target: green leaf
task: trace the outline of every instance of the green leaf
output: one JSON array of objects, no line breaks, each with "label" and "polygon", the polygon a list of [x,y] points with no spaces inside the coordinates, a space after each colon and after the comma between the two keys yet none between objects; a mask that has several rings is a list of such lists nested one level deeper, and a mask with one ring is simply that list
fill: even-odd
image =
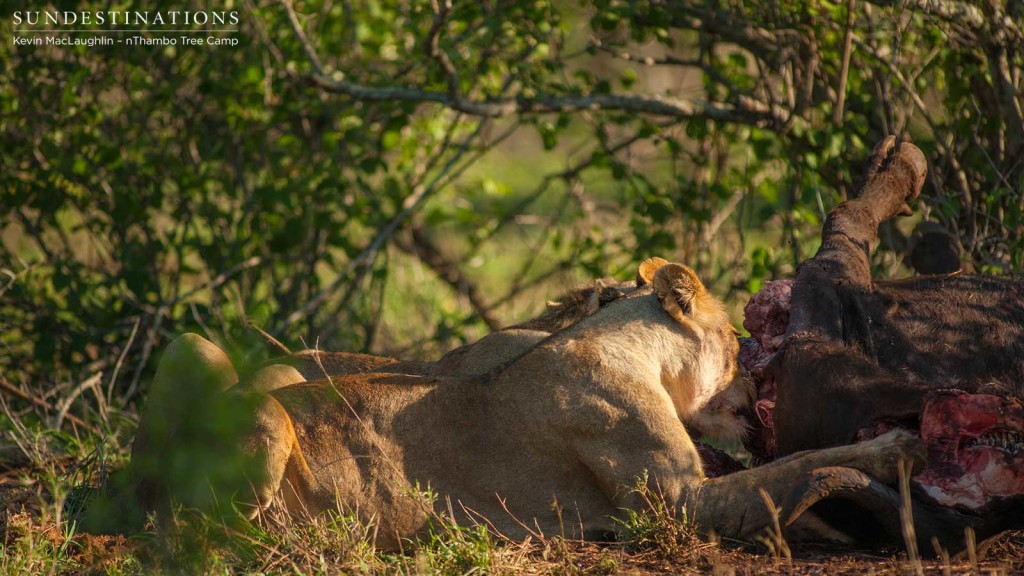
[{"label": "green leaf", "polygon": [[628,90],[634,86],[637,81],[637,76],[635,72],[632,68],[626,68],[623,69],[620,73],[620,82],[624,88]]}]

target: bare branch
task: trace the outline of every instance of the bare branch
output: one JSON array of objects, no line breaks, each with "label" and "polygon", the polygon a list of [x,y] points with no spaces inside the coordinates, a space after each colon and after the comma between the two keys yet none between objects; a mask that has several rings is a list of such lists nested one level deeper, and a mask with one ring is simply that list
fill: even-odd
[{"label": "bare branch", "polygon": [[982,11],[969,3],[955,0],[866,0],[870,3],[882,7],[899,7],[927,13],[947,21],[965,24],[971,28],[977,29],[982,27],[985,21]]},{"label": "bare branch", "polygon": [[370,243],[355,257],[349,261],[345,267],[329,285],[308,301],[300,308],[285,318],[279,330],[289,327],[316,311],[342,284],[351,281],[350,275],[371,266],[382,247],[407,220],[420,209],[427,199],[448,183],[453,169],[476,138],[489,122],[481,119],[474,131],[462,144],[428,184],[416,187],[403,201],[403,209],[383,226]]},{"label": "bare branch", "polygon": [[97,372],[74,388],[71,393],[58,404],[57,409],[57,414],[54,420],[53,429],[60,430],[65,419],[75,399],[83,393],[87,389],[92,388],[100,402],[99,410],[101,414],[105,414],[105,407],[103,404],[103,397],[98,388],[102,380],[102,372]]},{"label": "bare branch", "polygon": [[[368,86],[347,80],[339,73],[329,74],[302,29],[289,0],[280,0],[287,12],[294,31],[311,62],[315,72],[309,76],[310,82],[327,92],[346,95],[356,100],[367,101],[397,101],[434,103],[467,115],[490,118],[518,115],[560,113],[587,111],[608,111],[631,112],[682,119],[704,119],[762,126],[769,125],[781,125],[792,119],[789,112],[750,98],[740,98],[736,104],[710,102],[704,103],[661,95],[581,94],[574,95],[529,97],[520,95],[502,99],[474,100],[460,96],[457,73],[447,56],[437,45],[440,30],[445,21],[447,9],[443,2],[436,5],[437,16],[428,37],[427,52],[439,63],[448,80],[448,92],[440,92],[404,86]],[[761,31],[757,35],[774,39],[783,31]]]},{"label": "bare branch", "polygon": [[855,0],[848,0],[846,8],[847,10],[847,18],[845,26],[844,37],[842,61],[837,90],[837,100],[833,112],[833,124],[839,127],[842,122],[844,111],[849,68],[852,50],[852,41],[853,33]]},{"label": "bare branch", "polygon": [[312,75],[311,82],[328,92],[347,95],[357,100],[374,101],[407,101],[439,104],[450,109],[470,115],[492,118],[516,115],[574,112],[586,110],[632,112],[683,119],[701,118],[720,121],[762,125],[783,121],[782,113],[752,99],[743,99],[738,106],[720,103],[700,104],[692,101],[656,95],[630,95],[600,94],[529,98],[521,96],[506,99],[481,101],[451,98],[448,94],[405,87],[387,86],[371,87],[344,80],[333,80],[321,75]]},{"label": "bare branch", "polygon": [[[552,184],[558,181],[568,182],[578,177],[581,172],[593,165],[595,157],[592,151],[586,158],[563,170],[545,175],[533,190],[523,196],[518,202],[505,212],[504,216],[489,230],[483,241],[487,241],[493,238],[512,221],[521,216],[528,207],[549,190]],[[638,131],[610,146],[605,146],[603,152],[609,156],[612,156],[644,138]],[[658,128],[665,128],[669,124],[660,124]],[[478,246],[483,245],[482,241]],[[475,252],[475,247],[471,253]]]},{"label": "bare branch", "polygon": [[[8,392],[41,408],[48,412],[54,410],[53,406],[49,404],[46,400],[16,387],[8,382],[6,378],[0,375],[0,387]],[[73,414],[67,413],[65,418],[78,426],[98,434],[100,430]],[[0,400],[2,400],[3,395],[0,395]]]},{"label": "bare branch", "polygon": [[990,32],[985,52],[989,62],[989,68],[996,99],[1007,130],[1006,144],[1007,152],[1014,157],[1018,154],[1024,141],[1024,115],[1017,85],[1014,81],[1011,70],[1013,66],[1008,58],[1006,46],[1001,46],[995,37],[995,32]]},{"label": "bare branch", "polygon": [[721,227],[732,215],[740,203],[747,195],[748,189],[744,187],[736,190],[724,204],[716,212],[714,217],[709,223],[703,235],[706,242],[710,244],[717,235]]},{"label": "bare branch", "polygon": [[683,59],[669,54],[659,57],[641,56],[616,47],[606,45],[603,41],[597,38],[591,38],[588,45],[592,48],[606,53],[626,61],[641,64],[645,66],[681,66],[688,67],[711,68],[699,59]]},{"label": "bare branch", "polygon": [[626,61],[648,66],[676,66],[697,68],[709,75],[714,81],[724,86],[732,93],[738,92],[734,84],[715,67],[699,59],[682,59],[670,54],[657,58],[637,55],[618,48],[605,45],[600,39],[591,38],[588,46]]},{"label": "bare branch", "polygon": [[435,13],[435,18],[425,42],[425,51],[427,56],[435,60],[444,73],[448,89],[448,96],[453,100],[461,100],[460,80],[457,72],[447,53],[440,49],[439,44],[440,33],[447,21],[447,16],[451,8],[451,0],[432,0],[431,4]]},{"label": "bare branch", "polygon": [[[699,7],[694,3],[687,0],[664,0],[652,2],[652,5],[660,7],[671,15],[671,26],[680,28],[703,31],[762,55],[775,54],[779,52],[784,40],[799,40],[800,35],[799,31],[790,29],[768,29],[750,25],[749,20],[741,19],[739,15],[724,9]],[[653,24],[647,18],[640,17],[635,20],[639,25]]]},{"label": "bare branch", "polygon": [[260,265],[264,263],[264,258],[261,256],[253,256],[235,265],[229,269],[219,274],[207,282],[195,287],[184,294],[178,296],[171,302],[170,306],[183,302],[201,291],[212,291],[224,284],[241,272]]},{"label": "bare branch", "polygon": [[887,68],[891,75],[905,90],[928,124],[935,137],[935,143],[939,151],[952,165],[962,194],[968,204],[973,204],[973,197],[970,187],[963,170],[956,157],[940,136],[940,132],[929,112],[927,105],[914,88],[913,84],[906,79],[900,70],[891,60],[878,54],[875,49],[853,34],[852,39],[862,50]]}]

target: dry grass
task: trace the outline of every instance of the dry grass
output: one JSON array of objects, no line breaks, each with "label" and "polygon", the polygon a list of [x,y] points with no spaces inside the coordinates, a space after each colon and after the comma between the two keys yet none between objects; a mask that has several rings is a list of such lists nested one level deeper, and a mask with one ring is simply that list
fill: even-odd
[{"label": "dry grass", "polygon": [[[52,472],[35,464],[0,474],[0,542],[0,574],[124,574],[187,573],[336,574],[340,573],[403,574],[549,574],[561,576],[621,574],[719,574],[723,575],[824,574],[914,574],[1011,574],[1024,573],[1024,532],[1009,532],[977,545],[973,554],[911,563],[904,554],[881,555],[816,546],[792,545],[792,559],[783,561],[762,547],[703,540],[653,498],[651,511],[631,517],[622,526],[626,542],[606,545],[553,538],[531,538],[524,542],[505,542],[483,530],[442,525],[429,537],[398,554],[376,553],[369,544],[373,532],[350,517],[323,518],[313,523],[290,522],[278,513],[269,515],[260,526],[228,526],[196,513],[180,512],[172,523],[158,530],[151,527],[134,537],[90,535],[76,532],[73,524],[55,513],[62,499],[55,492]],[[66,459],[52,462],[52,470],[71,465]],[[780,535],[769,536],[776,543]]]}]

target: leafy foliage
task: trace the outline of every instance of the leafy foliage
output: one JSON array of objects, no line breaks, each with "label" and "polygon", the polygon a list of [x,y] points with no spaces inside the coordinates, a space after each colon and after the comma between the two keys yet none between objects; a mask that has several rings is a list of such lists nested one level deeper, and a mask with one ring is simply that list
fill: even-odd
[{"label": "leafy foliage", "polygon": [[[104,375],[92,388],[108,403],[126,406],[143,390],[161,345],[185,330],[203,330],[243,361],[266,353],[262,338],[243,328],[252,323],[289,344],[419,355],[433,354],[531,310],[570,279],[623,273],[641,257],[660,253],[693,263],[717,293],[734,302],[813,253],[822,215],[855,189],[859,162],[885,133],[912,136],[933,164],[923,211],[955,232],[975,269],[1011,273],[1022,268],[1024,122],[1020,70],[1024,62],[1020,4],[801,0],[762,2],[673,0],[569,2],[262,2],[225,3],[242,15],[237,47],[0,46],[0,126],[7,144],[0,168],[0,347],[0,369],[10,386],[52,388],[64,398],[98,372]],[[906,243],[895,229],[880,261],[891,271]],[[171,10],[174,2],[125,0],[119,10]],[[0,29],[12,35],[10,8]]]}]

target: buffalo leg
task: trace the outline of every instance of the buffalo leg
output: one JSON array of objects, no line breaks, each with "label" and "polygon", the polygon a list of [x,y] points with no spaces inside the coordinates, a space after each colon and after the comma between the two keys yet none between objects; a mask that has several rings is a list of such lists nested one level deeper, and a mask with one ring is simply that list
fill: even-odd
[{"label": "buffalo leg", "polygon": [[801,265],[793,290],[791,316],[787,334],[810,334],[833,338],[843,338],[843,306],[855,300],[843,298],[835,289],[856,293],[870,291],[870,254],[876,242],[879,224],[899,214],[910,214],[908,203],[919,195],[927,170],[927,164],[922,152],[915,146],[890,136],[876,146],[869,164],[866,182],[857,197],[842,203],[830,212],[823,227],[821,245],[815,256]]},{"label": "buffalo leg", "polygon": [[782,505],[781,517],[786,524],[792,523],[806,508],[804,494],[809,488],[805,485],[818,469],[838,467],[857,470],[880,482],[892,482],[897,478],[899,461],[907,461],[918,466],[923,462],[924,448],[916,437],[906,432],[894,431],[869,441],[851,445],[797,453],[762,466],[707,480],[700,489],[692,516],[700,529],[732,537],[751,537],[771,525],[771,516],[759,493],[762,489],[774,503]]}]

